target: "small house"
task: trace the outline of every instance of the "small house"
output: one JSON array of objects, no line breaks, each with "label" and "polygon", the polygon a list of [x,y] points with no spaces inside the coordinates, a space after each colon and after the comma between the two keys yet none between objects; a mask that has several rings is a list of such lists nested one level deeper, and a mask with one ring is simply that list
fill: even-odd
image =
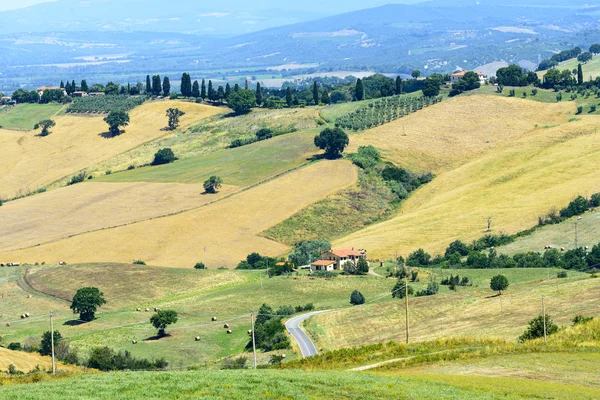
[{"label": "small house", "polygon": [[88,96],[94,97],[95,96],[102,96],[106,94],[103,92],[91,92],[87,94],[89,95]]},{"label": "small house", "polygon": [[481,84],[483,85],[487,79],[487,75],[483,74],[482,72],[478,72],[474,71],[465,70],[450,75],[450,79],[451,83],[455,83],[465,76],[466,73],[470,72],[474,72],[478,75],[480,83]]},{"label": "small house", "polygon": [[367,254],[366,250],[360,249],[358,250],[352,249],[346,249],[330,250],[321,254],[320,259],[312,263],[311,265],[315,270],[324,271],[343,270],[345,262],[351,262],[355,265],[361,258],[366,260]]},{"label": "small house", "polygon": [[88,95],[86,92],[82,91],[76,91],[72,93],[72,97],[84,97]]}]

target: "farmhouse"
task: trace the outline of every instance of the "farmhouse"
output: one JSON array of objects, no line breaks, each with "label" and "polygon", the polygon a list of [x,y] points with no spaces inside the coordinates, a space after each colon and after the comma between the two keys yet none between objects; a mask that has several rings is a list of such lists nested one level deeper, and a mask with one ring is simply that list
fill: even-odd
[{"label": "farmhouse", "polygon": [[0,104],[7,104],[11,102],[12,101],[11,97],[7,96],[4,96],[0,98]]},{"label": "farmhouse", "polygon": [[317,270],[324,271],[343,270],[343,265],[349,261],[355,264],[362,258],[366,260],[367,252],[362,249],[357,250],[353,249],[346,249],[332,250],[322,253],[319,260],[315,261],[310,265]]},{"label": "farmhouse", "polygon": [[106,94],[103,92],[90,92],[88,95],[92,97],[97,96],[102,96]]},{"label": "farmhouse", "polygon": [[88,95],[86,92],[82,91],[76,91],[72,93],[72,97],[84,97]]},{"label": "farmhouse", "polygon": [[459,81],[466,73],[470,72],[474,72],[478,75],[480,83],[483,85],[488,77],[484,74],[481,72],[471,71],[465,70],[450,75],[450,79],[451,83],[454,83]]}]

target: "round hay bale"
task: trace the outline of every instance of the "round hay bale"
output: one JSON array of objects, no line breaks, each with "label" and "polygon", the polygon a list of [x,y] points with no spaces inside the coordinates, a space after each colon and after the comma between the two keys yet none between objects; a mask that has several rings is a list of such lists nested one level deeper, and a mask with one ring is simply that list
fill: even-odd
[{"label": "round hay bale", "polygon": [[149,312],[151,310],[149,308],[145,308],[145,312]]},{"label": "round hay bale", "polygon": [[132,340],[132,344],[135,344],[133,345],[137,344],[137,340]]},{"label": "round hay bale", "polygon": [[227,334],[232,334],[232,330],[227,330]]},{"label": "round hay bale", "polygon": [[563,247],[561,247],[560,251],[564,252],[565,250],[565,248]]},{"label": "round hay bale", "polygon": [[196,336],[195,339],[195,341],[200,341],[200,336]]},{"label": "round hay bale", "polygon": [[229,324],[224,324],[224,329],[229,329],[230,328]]},{"label": "round hay bale", "polygon": [[25,313],[25,317],[28,318],[30,317],[30,313]]},{"label": "round hay bale", "polygon": [[46,264],[44,260],[43,262],[42,260],[41,265],[45,265]]},{"label": "round hay bale", "polygon": [[10,327],[11,326],[10,323],[6,323],[6,327]]},{"label": "round hay bale", "polygon": [[252,330],[248,330],[247,332],[249,336],[250,335],[252,334]]},{"label": "round hay bale", "polygon": [[159,308],[155,307],[154,310],[154,312],[158,312],[159,310]]},{"label": "round hay bale", "polygon": [[25,319],[25,315],[23,314],[21,314],[20,317],[21,319]]},{"label": "round hay bale", "polygon": [[136,308],[136,311],[139,312],[141,311],[141,308]]},{"label": "round hay bale", "polygon": [[211,320],[211,321],[215,322],[213,321],[217,321],[217,318],[216,317],[212,317]]},{"label": "round hay bale", "polygon": [[31,295],[29,294],[25,297],[30,298],[31,298]]},{"label": "round hay bale", "polygon": [[282,358],[286,358],[286,354],[282,354],[281,356]]}]

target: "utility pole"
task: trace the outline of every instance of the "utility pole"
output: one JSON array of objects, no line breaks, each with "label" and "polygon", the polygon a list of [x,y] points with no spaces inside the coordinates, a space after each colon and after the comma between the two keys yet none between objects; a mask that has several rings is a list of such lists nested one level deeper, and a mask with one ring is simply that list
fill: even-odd
[{"label": "utility pole", "polygon": [[256,352],[255,337],[254,320],[253,316],[253,312],[251,312],[251,316],[252,336],[253,352],[254,360],[254,369],[258,368],[257,367],[257,357]]},{"label": "utility pole", "polygon": [[546,344],[547,340],[547,331],[546,322],[545,303],[545,298],[543,294],[542,296],[542,306],[543,316],[544,334],[544,341]]},{"label": "utility pole", "polygon": [[51,337],[51,346],[52,366],[52,373],[54,374],[56,373],[55,360],[54,338],[53,319],[53,313],[51,310],[50,315]]},{"label": "utility pole", "polygon": [[406,343],[409,344],[409,319],[408,292],[408,281],[406,277],[405,280],[405,315],[406,335]]}]

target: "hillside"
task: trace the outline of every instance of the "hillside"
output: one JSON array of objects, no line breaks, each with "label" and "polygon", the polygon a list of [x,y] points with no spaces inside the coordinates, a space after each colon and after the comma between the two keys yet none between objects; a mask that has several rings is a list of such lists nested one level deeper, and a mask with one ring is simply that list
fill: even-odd
[{"label": "hillside", "polygon": [[[54,118],[56,124],[48,137],[39,137],[35,131],[19,132],[0,129],[0,146],[3,150],[3,156],[0,160],[0,198],[10,198],[36,191],[58,180],[97,163],[104,161],[144,143],[165,135],[161,129],[167,125],[165,114],[166,109],[176,106],[187,113],[181,119],[182,127],[224,111],[220,108],[179,101],[164,101],[144,104],[130,112],[131,123],[125,128],[125,133],[113,138],[106,138],[107,126],[102,116],[61,115]],[[20,110],[17,108],[7,114]]]},{"label": "hillside", "polygon": [[[6,371],[11,364],[15,366],[18,371],[29,372],[33,370],[38,366],[43,370],[51,370],[52,365],[51,362],[51,358],[46,356],[41,356],[36,353],[28,353],[20,351],[13,351],[0,347],[0,371]],[[56,366],[56,369],[60,371],[74,371],[79,369],[73,366],[63,364],[59,362]]]}]

